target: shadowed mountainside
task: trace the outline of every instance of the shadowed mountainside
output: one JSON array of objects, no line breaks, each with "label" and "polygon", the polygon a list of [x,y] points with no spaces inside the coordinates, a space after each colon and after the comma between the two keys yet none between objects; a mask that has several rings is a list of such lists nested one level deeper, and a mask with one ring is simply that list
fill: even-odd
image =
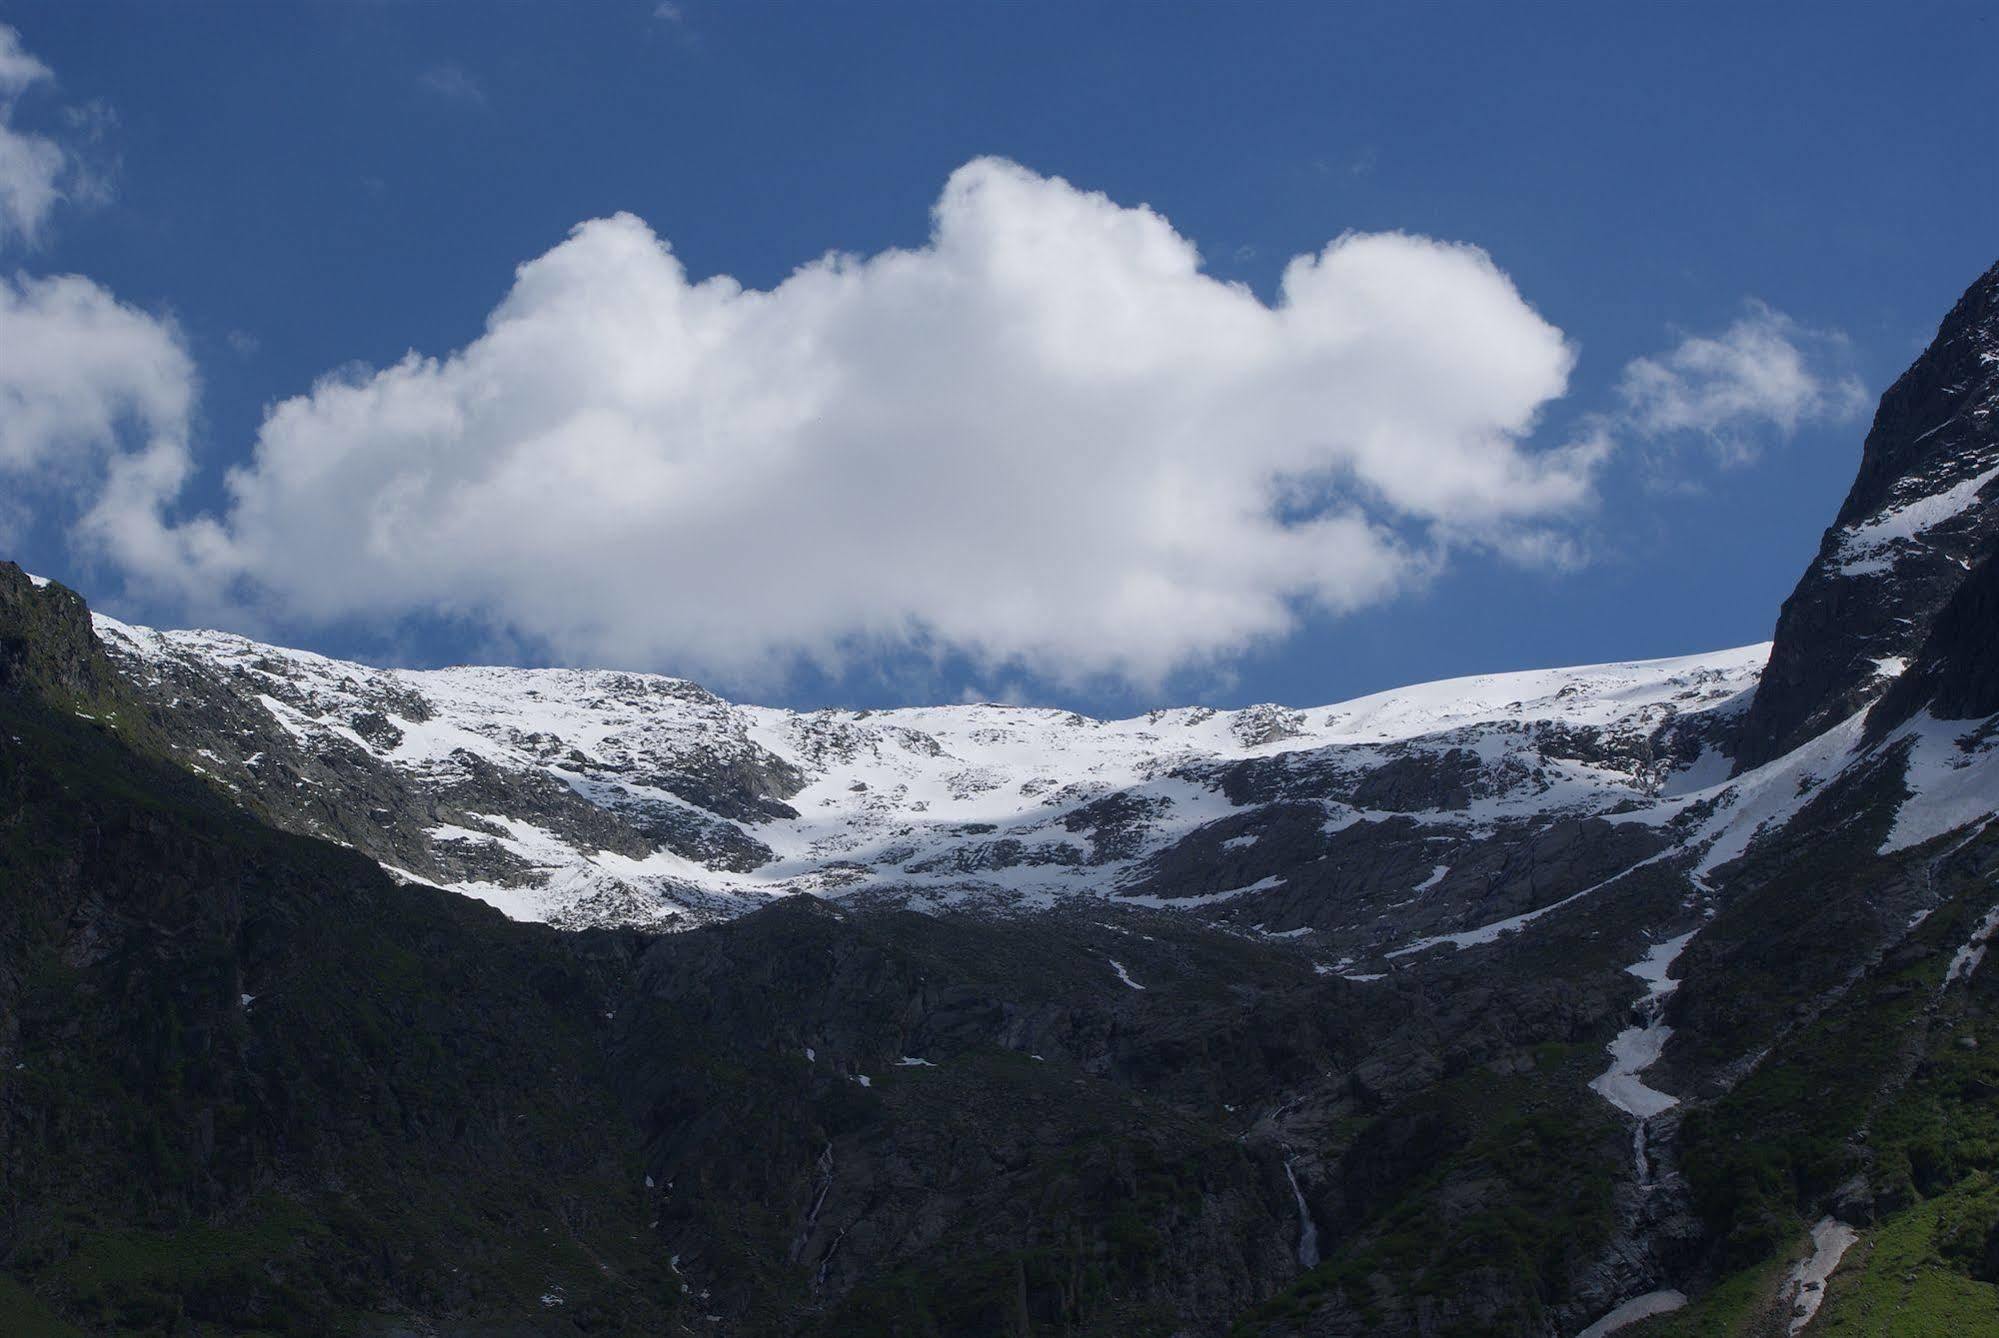
[{"label": "shadowed mountainside", "polygon": [[[0,563],[0,1330],[28,1334],[719,1335],[1402,1334],[1633,1335],[1973,1331],[1999,1313],[1999,982],[1984,961],[1999,920],[1999,738],[1989,410],[1995,271],[1976,285],[1878,416],[1852,497],[1785,611],[1767,674],[1759,651],[1442,683],[1312,711],[1174,712],[1122,723],[990,708],[801,717],[734,706],[677,679],[489,670],[401,676],[225,637],[97,625],[77,595]],[[428,879],[576,926],[524,923]]]}]

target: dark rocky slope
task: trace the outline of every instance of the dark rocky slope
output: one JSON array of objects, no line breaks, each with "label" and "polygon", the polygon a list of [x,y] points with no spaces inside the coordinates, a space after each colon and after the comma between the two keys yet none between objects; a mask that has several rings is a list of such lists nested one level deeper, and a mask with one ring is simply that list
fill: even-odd
[{"label": "dark rocky slope", "polygon": [[[10,633],[69,651],[12,678],[4,702],[6,873],[6,1257],[16,1311],[95,1330],[302,1331],[424,1323],[470,1333],[486,1316],[543,1331],[652,1331],[692,1306],[726,1332],[1214,1332],[1298,1275],[1302,1221],[1284,1166],[1291,1159],[1327,1251],[1411,1192],[1457,1183],[1482,1200],[1594,1197],[1600,1206],[1554,1233],[1571,1240],[1524,1279],[1498,1272],[1442,1309],[1482,1324],[1519,1301],[1584,1309],[1623,1135],[1577,1084],[1546,1115],[1533,1075],[1552,1064],[1587,1073],[1614,987],[1525,978],[1513,985],[1376,986],[1320,976],[1297,953],[1158,912],[997,922],[837,910],[804,898],[731,923],[654,941],[517,926],[471,901],[390,883],[356,854],[271,831],[117,733],[131,702],[69,691],[104,684],[87,642],[40,635],[82,616],[74,595],[11,577]],[[1563,1167],[1499,1177],[1459,1160],[1533,1128],[1566,1148]],[[1478,1107],[1495,1082],[1529,1107]]]},{"label": "dark rocky slope", "polygon": [[[1321,977],[1296,953],[1157,912],[1003,922],[841,911],[805,897],[731,923],[657,940],[518,925],[457,896],[393,884],[355,853],[271,831],[119,731],[135,708],[103,673],[73,594],[0,571],[14,669],[0,703],[0,830],[5,830],[4,1061],[6,1313],[50,1331],[205,1332],[368,1330],[654,1332],[695,1320],[705,1332],[1213,1332],[1299,1274],[1302,1223],[1285,1161],[1316,1202],[1327,1249],[1493,1131],[1431,1090],[1444,1072],[1473,1087],[1557,1061],[1585,1069],[1606,1005],[1601,993],[1538,981],[1425,995]],[[1534,1176],[1534,1194],[1602,1193],[1624,1141],[1607,1115],[1574,1094],[1559,1126],[1573,1169]],[[1592,1216],[1532,1286],[1569,1292],[1604,1224]],[[1488,1319],[1520,1281],[1499,1276],[1446,1308]],[[1336,1136],[1291,1151],[1301,1124]],[[1572,1160],[1587,1128],[1596,1154]]]},{"label": "dark rocky slope", "polygon": [[1884,395],[1863,449],[1859,472],[1813,563],[1782,608],[1768,668],[1741,731],[1736,756],[1738,771],[1765,764],[1867,706],[1894,678],[1892,662],[1912,658],[1968,569],[1987,560],[1999,543],[1999,342],[1999,264],[1972,284],[1945,318],[1933,343]]},{"label": "dark rocky slope", "polygon": [[111,684],[77,597],[55,586],[36,591],[10,570],[0,573],[0,641],[9,647],[0,703],[0,1255],[11,1281],[0,1287],[0,1331],[25,1332],[318,1332],[380,1312],[521,1313],[559,1286],[572,1314],[616,1331],[657,1332],[680,1303],[661,1260],[635,1243],[643,1226],[638,1143],[611,1093],[601,1045],[603,996],[628,973],[628,950],[611,939],[571,940],[446,894],[399,888],[359,855],[253,823],[205,784],[120,736],[131,706]]},{"label": "dark rocky slope", "polygon": [[1868,715],[1869,735],[1879,738],[1925,709],[1940,720],[1977,720],[1999,712],[1999,638],[1993,635],[1999,624],[1999,558],[1988,557],[1973,569],[1939,613],[1910,668],[1892,686]]},{"label": "dark rocky slope", "polygon": [[[1662,1146],[1650,1187],[1631,1181],[1629,1131],[1585,1085],[1618,1018],[1634,926],[1683,916],[1681,879],[1642,871],[1539,934],[1425,958],[1381,983],[1324,977],[1286,943],[1222,934],[1183,914],[1119,910],[1003,922],[836,908],[804,897],[740,920],[654,940],[515,925],[475,902],[391,883],[351,852],[269,831],[117,731],[130,706],[65,626],[82,613],[73,595],[13,580],[13,670],[4,706],[7,860],[6,1255],[14,1313],[94,1331],[496,1331],[830,1333],[1219,1332],[1239,1317],[1249,1331],[1567,1333],[1654,1280],[1700,1277],[1780,1237],[1800,1201],[1781,1190],[1745,1208],[1713,1190],[1738,1178]],[[1779,978],[1804,1006],[1775,1012],[1790,1037],[1853,992],[1852,971],[1933,885],[1881,902],[1881,871],[1856,862],[1890,810],[1859,781],[1812,826],[1854,833],[1820,859],[1849,869],[1863,917],[1824,921],[1820,867],[1776,847],[1728,882],[1739,891],[1691,955],[1674,1086],[1725,1092],[1744,1052],[1770,1046],[1771,1010],[1749,1004]],[[1771,924],[1825,932],[1766,943]],[[1324,1262],[1299,1257],[1308,1222]]]}]

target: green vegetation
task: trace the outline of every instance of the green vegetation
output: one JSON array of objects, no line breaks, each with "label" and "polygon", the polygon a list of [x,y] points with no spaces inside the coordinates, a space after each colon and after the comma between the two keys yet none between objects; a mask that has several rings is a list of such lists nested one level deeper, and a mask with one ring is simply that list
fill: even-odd
[{"label": "green vegetation", "polygon": [[1814,1332],[1893,1335],[1999,1331],[1999,1189],[1999,1027],[1994,1026],[1995,981],[1989,970],[1943,989],[1946,964],[1990,903],[1984,881],[1961,876],[1947,891],[1960,893],[1926,920],[1913,941],[1773,1052],[1756,1072],[1721,1100],[1690,1115],[1681,1129],[1680,1156],[1700,1208],[1719,1240],[1718,1260],[1737,1271],[1685,1311],[1632,1331],[1643,1336],[1758,1332],[1803,1224],[1842,1184],[1864,1183],[1882,1220],[1832,1281]]},{"label": "green vegetation", "polygon": [[1855,1338],[1947,1338],[1999,1331],[1999,1190],[1990,1176],[1980,1174],[1888,1220],[1872,1237],[1863,1268],[1844,1273],[1830,1291],[1813,1333]]},{"label": "green vegetation", "polygon": [[1776,1295],[1790,1266],[1790,1254],[1775,1256],[1730,1276],[1683,1309],[1639,1323],[1623,1331],[1625,1338],[1751,1338],[1762,1333],[1772,1315]]},{"label": "green vegetation", "polygon": [[1690,1113],[1682,1127],[1679,1155],[1699,1209],[1720,1240],[1724,1267],[1749,1267],[1791,1241],[1803,1212],[1864,1166],[1860,1151],[1850,1136],[1865,1122],[1873,1096],[1897,1058],[1896,1049],[1918,1004],[1910,994],[1884,1000],[1877,1009],[1835,1009],[1776,1062],[1767,1063],[1723,1100]]}]

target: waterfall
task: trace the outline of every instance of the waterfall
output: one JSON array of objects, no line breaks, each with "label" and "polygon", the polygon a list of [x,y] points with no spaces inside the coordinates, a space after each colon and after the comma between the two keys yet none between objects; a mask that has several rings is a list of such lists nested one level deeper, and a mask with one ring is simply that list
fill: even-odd
[{"label": "waterfall", "polygon": [[1285,1172],[1296,1203],[1300,1221],[1299,1236],[1296,1254],[1301,1268],[1308,1269],[1316,1266],[1320,1261],[1318,1242],[1318,1232],[1293,1170],[1292,1159],[1287,1157],[1284,1163]]},{"label": "waterfall", "polygon": [[834,1174],[833,1147],[829,1140],[815,1164],[820,1181],[813,1202],[791,1249],[790,1256],[794,1263],[801,1259],[808,1245],[833,1182]]}]

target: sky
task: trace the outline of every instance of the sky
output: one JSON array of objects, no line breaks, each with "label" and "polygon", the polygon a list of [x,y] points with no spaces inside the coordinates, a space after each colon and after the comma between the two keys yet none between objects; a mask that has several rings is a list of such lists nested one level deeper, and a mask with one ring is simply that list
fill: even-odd
[{"label": "sky", "polygon": [[1120,714],[1171,703],[1320,702],[1457,674],[1700,652],[1762,640],[1850,483],[1874,403],[1999,250],[1999,136],[1986,69],[1999,24],[1983,4],[1549,5],[482,3],[117,4],[0,0],[0,550],[133,622],[215,626],[376,663],[584,664],[679,673],[741,698],[806,707],[997,699]]}]

